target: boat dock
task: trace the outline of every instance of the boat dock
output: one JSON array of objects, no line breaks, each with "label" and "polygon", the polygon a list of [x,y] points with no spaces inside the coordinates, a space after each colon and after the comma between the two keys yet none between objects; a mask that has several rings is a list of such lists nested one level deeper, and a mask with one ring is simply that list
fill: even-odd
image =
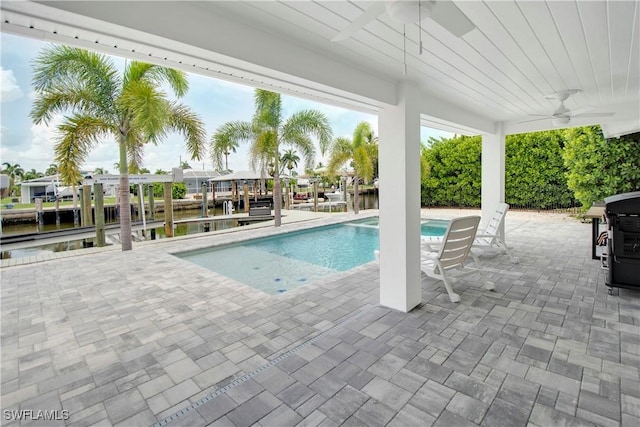
[{"label": "boat dock", "polygon": [[240,214],[222,215],[205,217],[174,220],[174,226],[179,224],[198,223],[202,223],[211,225],[216,222],[233,220],[238,222],[238,225],[245,225],[253,223],[266,221],[275,219],[273,215],[258,215],[250,216],[245,213]]},{"label": "boat dock", "polygon": [[[51,244],[66,242],[76,240],[90,239],[96,237],[96,230],[95,226],[88,226],[63,229],[45,232],[39,232],[0,236],[0,246],[2,251],[8,251],[36,247]],[[120,225],[118,223],[105,226],[105,236],[113,236],[120,233]],[[151,229],[165,226],[163,221],[148,221],[146,224],[146,229]],[[141,232],[144,228],[142,222],[137,221],[132,224],[132,232]]]},{"label": "boat dock", "polygon": [[[96,230],[95,226],[82,227],[68,228],[44,232],[36,232],[8,235],[0,235],[0,247],[2,251],[31,248],[45,245],[80,240],[96,238]],[[250,216],[245,213],[237,214],[173,220],[174,229],[179,224],[204,224],[204,232],[216,229],[214,223],[225,221],[236,221],[241,226],[258,222],[262,222],[275,219],[273,215],[258,215]],[[105,226],[105,236],[110,237],[112,241],[119,241],[120,227],[119,223],[113,223]],[[146,230],[151,230],[165,226],[165,220],[146,221]],[[145,228],[141,221],[134,221],[132,225],[132,233],[139,235]]]}]

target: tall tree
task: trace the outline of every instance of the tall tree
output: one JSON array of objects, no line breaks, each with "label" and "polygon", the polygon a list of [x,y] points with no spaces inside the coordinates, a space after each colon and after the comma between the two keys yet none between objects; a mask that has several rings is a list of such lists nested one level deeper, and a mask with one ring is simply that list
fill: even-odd
[{"label": "tall tree", "polygon": [[30,180],[40,178],[44,176],[44,174],[40,172],[39,172],[34,168],[32,168],[32,169],[24,173],[22,177],[25,180]]},{"label": "tall tree", "polygon": [[195,158],[201,158],[205,148],[204,126],[200,118],[186,106],[170,99],[162,89],[167,87],[178,97],[185,95],[188,89],[186,74],[177,70],[136,61],[127,62],[122,76],[109,57],[74,47],[52,45],[45,48],[35,60],[33,83],[36,95],[31,114],[35,123],[49,123],[55,115],[66,114],[58,128],[59,134],[55,144],[56,160],[62,180],[67,184],[75,184],[81,179],[80,167],[94,147],[106,137],[114,136],[118,145],[120,181],[120,218],[122,251],[132,249],[130,212],[129,205],[129,172],[138,169],[142,160],[144,145],[150,142],[156,145],[169,131],[177,131],[184,135],[188,152]]},{"label": "tall tree", "polygon": [[288,169],[289,173],[288,175],[291,176],[291,170],[298,166],[298,162],[300,161],[300,157],[297,154],[294,149],[288,149],[282,155],[281,157],[282,169],[283,172],[285,168]]},{"label": "tall tree", "polygon": [[25,172],[23,168],[18,164],[12,164],[4,161],[3,166],[3,173],[9,176],[9,181],[10,181],[9,185],[8,194],[12,195],[14,191],[14,187],[17,181],[23,176]]},{"label": "tall tree", "polygon": [[49,165],[45,172],[45,175],[49,176],[52,175],[56,175],[58,172],[58,166],[54,163],[53,163]]},{"label": "tall tree", "polygon": [[224,155],[224,171],[229,171],[228,161],[228,157],[231,153],[235,153],[239,145],[239,140],[232,138],[236,129],[241,128],[245,122],[236,121],[232,121],[223,124],[215,132],[211,139],[211,153],[214,169],[218,170],[222,170],[222,158]]},{"label": "tall tree", "polygon": [[336,175],[339,169],[349,161],[354,170],[354,214],[359,213],[359,179],[363,178],[365,182],[369,181],[373,178],[374,164],[378,156],[378,151],[377,138],[374,134],[368,122],[363,121],[358,124],[355,129],[351,141],[347,138],[341,137],[336,138],[331,148],[330,156],[327,168],[329,175]]},{"label": "tall tree", "polygon": [[332,133],[328,119],[323,113],[315,110],[305,110],[294,113],[285,119],[283,112],[280,94],[256,88],[254,96],[255,112],[251,122],[234,121],[223,124],[218,129],[212,139],[213,143],[212,151],[216,150],[216,141],[239,142],[246,141],[250,142],[250,164],[255,169],[264,171],[271,168],[274,178],[274,188],[273,192],[274,206],[274,218],[276,227],[281,226],[281,214],[282,200],[279,169],[280,156],[279,151],[281,145],[295,147],[302,155],[307,165],[312,165],[315,155],[315,149],[312,137],[317,138],[322,154],[327,149],[332,137]]}]

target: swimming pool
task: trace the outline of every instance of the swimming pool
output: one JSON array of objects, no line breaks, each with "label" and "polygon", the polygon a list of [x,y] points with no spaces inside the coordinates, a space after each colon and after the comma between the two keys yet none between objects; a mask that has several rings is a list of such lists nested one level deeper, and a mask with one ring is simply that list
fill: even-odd
[{"label": "swimming pool", "polygon": [[[254,239],[241,243],[174,254],[180,258],[191,262],[270,294],[278,294],[294,289],[311,281],[345,271],[374,260],[374,250],[379,248],[378,224],[371,219],[304,230],[266,238]],[[430,221],[422,224],[422,235],[444,235],[448,221]]]},{"label": "swimming pool", "polygon": [[[421,220],[421,235],[426,236],[443,236],[449,223],[448,220],[431,219]],[[360,225],[369,226],[377,228],[379,225],[379,217],[373,217],[351,222],[355,225]]]}]

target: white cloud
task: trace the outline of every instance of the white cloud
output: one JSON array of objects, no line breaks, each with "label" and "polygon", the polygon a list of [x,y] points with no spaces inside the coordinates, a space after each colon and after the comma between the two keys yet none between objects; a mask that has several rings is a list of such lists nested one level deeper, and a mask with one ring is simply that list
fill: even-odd
[{"label": "white cloud", "polygon": [[0,98],[1,102],[9,102],[14,101],[23,97],[23,92],[19,86],[15,77],[12,70],[6,70],[0,66]]},{"label": "white cloud", "polygon": [[3,145],[0,150],[0,155],[4,161],[8,161],[20,164],[26,171],[34,168],[38,171],[43,172],[53,161],[54,155],[53,146],[53,142],[55,134],[55,123],[48,126],[42,124],[38,125],[32,125],[30,129],[30,139],[18,146],[11,146]]}]

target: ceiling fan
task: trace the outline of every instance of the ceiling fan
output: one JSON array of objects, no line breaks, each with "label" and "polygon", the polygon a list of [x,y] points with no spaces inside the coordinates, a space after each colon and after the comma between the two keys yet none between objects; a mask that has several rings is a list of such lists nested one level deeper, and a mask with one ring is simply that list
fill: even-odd
[{"label": "ceiling fan", "polygon": [[376,1],[358,17],[332,38],[333,43],[351,37],[367,24],[386,12],[393,21],[405,24],[420,24],[423,19],[429,17],[455,36],[460,37],[474,29],[476,27],[451,0],[389,0],[385,1]]},{"label": "ceiling fan", "polygon": [[544,115],[530,114],[530,116],[536,116],[539,118],[517,122],[520,123],[524,123],[551,119],[552,125],[559,127],[568,125],[573,117],[610,117],[616,114],[612,112],[594,113],[587,113],[573,112],[564,105],[564,102],[572,95],[580,92],[580,89],[567,89],[552,93],[552,94],[545,96],[546,99],[554,99],[560,102],[560,104],[552,114],[548,115]]}]

